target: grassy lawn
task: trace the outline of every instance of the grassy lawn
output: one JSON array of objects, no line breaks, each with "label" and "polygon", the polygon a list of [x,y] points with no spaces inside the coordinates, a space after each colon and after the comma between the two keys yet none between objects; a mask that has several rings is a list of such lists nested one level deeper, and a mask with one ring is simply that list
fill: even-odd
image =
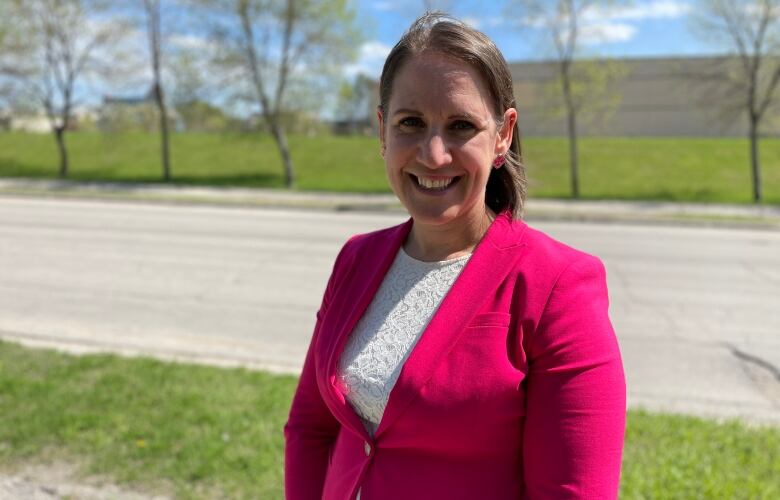
[{"label": "grassy lawn", "polygon": [[[747,203],[751,198],[747,140],[738,138],[582,138],[580,142],[581,188],[583,198],[598,198]],[[280,159],[271,137],[255,134],[188,134],[174,134],[172,145],[173,175],[177,183],[263,187],[281,187],[283,183]],[[377,139],[369,137],[293,136],[290,142],[298,177],[297,189],[338,191],[383,192],[388,191]],[[139,133],[113,135],[97,133],[74,133],[68,136],[71,159],[71,179],[154,182],[160,179],[157,136]],[[0,133],[0,177],[56,177],[57,161],[55,143],[49,135]],[[531,197],[567,197],[569,191],[566,141],[562,139],[529,138],[524,140],[524,153],[529,175]],[[766,203],[780,203],[780,139],[764,139],[761,144],[763,184]]]},{"label": "grassy lawn", "polygon": [[[0,463],[12,464],[52,458],[77,458],[87,466],[85,472],[103,474],[122,482],[175,493],[179,497],[282,498],[283,440],[281,431],[296,382],[295,377],[271,375],[239,369],[225,369],[101,355],[76,357],[0,342]],[[629,415],[621,499],[754,498],[780,498],[780,428],[749,428],[734,422],[723,424],[692,418],[631,411]]]},{"label": "grassy lawn", "polygon": [[181,498],[249,497],[269,499],[282,498],[283,440],[282,431],[297,378],[290,376],[272,376],[265,373],[165,363],[148,359],[127,359],[106,355],[77,357],[24,348],[0,341],[0,464],[34,460],[79,458],[87,464],[87,472],[110,476],[121,482],[171,490]]}]

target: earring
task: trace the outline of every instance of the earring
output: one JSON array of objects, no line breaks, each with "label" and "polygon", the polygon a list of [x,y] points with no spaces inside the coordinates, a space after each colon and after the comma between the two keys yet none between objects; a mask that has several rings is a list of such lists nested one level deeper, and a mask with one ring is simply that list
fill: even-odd
[{"label": "earring", "polygon": [[385,157],[386,151],[386,147],[383,145],[382,144],[380,151],[380,155],[383,159]]},{"label": "earring", "polygon": [[498,169],[502,167],[505,163],[505,159],[504,155],[497,155],[492,164],[495,169]]}]

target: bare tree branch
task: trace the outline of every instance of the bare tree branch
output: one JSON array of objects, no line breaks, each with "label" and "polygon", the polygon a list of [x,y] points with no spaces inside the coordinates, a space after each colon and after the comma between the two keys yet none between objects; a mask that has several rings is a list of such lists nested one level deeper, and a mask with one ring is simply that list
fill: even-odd
[{"label": "bare tree branch", "polygon": [[[759,155],[760,130],[767,112],[775,101],[776,91],[780,78],[780,54],[776,42],[780,36],[780,3],[776,0],[761,0],[752,4],[735,0],[700,0],[699,7],[693,17],[693,28],[700,35],[728,47],[738,57],[741,64],[741,72],[722,72],[720,76],[723,83],[732,89],[731,96],[742,103],[742,112],[747,117],[751,164],[752,193],[754,202],[760,202],[762,198],[761,173]],[[727,98],[720,106],[730,106]]]},{"label": "bare tree branch", "polygon": [[276,142],[283,163],[285,184],[293,187],[295,177],[283,118],[290,115],[291,108],[288,97],[292,85],[304,79],[313,82],[322,78],[328,65],[332,67],[350,59],[353,54],[357,33],[354,26],[355,14],[345,0],[190,0],[209,13],[203,15],[218,25],[211,28],[212,39],[219,48],[215,60],[222,70],[232,73],[240,70],[248,77],[241,82],[228,81],[235,97],[251,97],[251,102],[256,105],[263,123]]},{"label": "bare tree branch", "polygon": [[[565,109],[566,125],[568,136],[571,191],[573,197],[577,198],[580,194],[579,178],[578,131],[578,117],[581,107],[580,103],[582,91],[575,82],[574,67],[581,30],[581,22],[588,10],[599,4],[604,5],[616,4],[620,2],[588,0],[515,0],[509,6],[510,14],[519,13],[528,25],[544,27],[555,51],[555,56],[559,72],[559,81],[561,96]],[[611,83],[608,79],[596,79],[602,86]],[[616,77],[620,72],[613,72]]]},{"label": "bare tree branch", "polygon": [[105,11],[105,5],[97,0],[12,0],[6,6],[10,17],[18,28],[11,43],[6,45],[8,50],[2,53],[0,67],[14,67],[12,71],[6,73],[14,82],[13,91],[21,100],[30,95],[37,99],[50,124],[57,143],[60,159],[59,174],[67,177],[69,164],[65,136],[71,124],[71,119],[75,103],[77,82],[89,73],[95,60],[94,54],[98,47],[104,47],[124,35],[120,25],[100,25],[94,16]]}]

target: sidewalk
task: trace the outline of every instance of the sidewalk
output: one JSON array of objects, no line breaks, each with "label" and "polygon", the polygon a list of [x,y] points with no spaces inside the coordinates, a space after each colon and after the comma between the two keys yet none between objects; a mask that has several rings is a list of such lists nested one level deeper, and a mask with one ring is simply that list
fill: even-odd
[{"label": "sidewalk", "polygon": [[[261,188],[237,188],[101,182],[81,182],[65,180],[0,179],[0,194],[23,196],[42,196],[156,202],[312,209],[322,209],[340,211],[369,211],[404,210],[393,194],[366,194],[292,191]],[[527,203],[525,217],[531,220],[580,220],[606,222],[634,222],[749,226],[780,230],[780,206],[661,202],[647,201],[578,201],[555,199],[530,199]]]}]

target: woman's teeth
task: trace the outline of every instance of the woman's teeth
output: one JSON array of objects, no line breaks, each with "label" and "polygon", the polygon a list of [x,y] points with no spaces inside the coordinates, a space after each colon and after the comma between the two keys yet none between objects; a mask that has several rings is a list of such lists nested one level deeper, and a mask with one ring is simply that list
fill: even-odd
[{"label": "woman's teeth", "polygon": [[448,187],[453,181],[454,177],[447,178],[443,179],[430,179],[422,177],[417,177],[417,181],[419,185],[427,189],[440,189],[442,190]]}]

